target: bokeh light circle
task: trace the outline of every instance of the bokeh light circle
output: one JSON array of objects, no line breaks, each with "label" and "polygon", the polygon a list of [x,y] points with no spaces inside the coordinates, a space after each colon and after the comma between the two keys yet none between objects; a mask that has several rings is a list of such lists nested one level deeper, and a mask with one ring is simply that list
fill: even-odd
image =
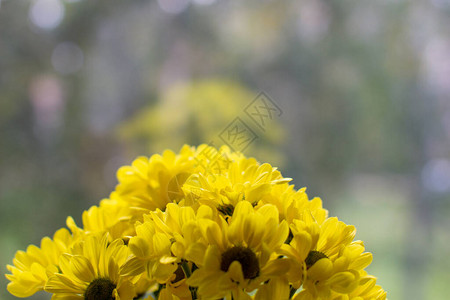
[{"label": "bokeh light circle", "polygon": [[29,17],[31,21],[36,27],[48,30],[54,29],[60,25],[64,18],[65,10],[63,5],[60,0],[35,0],[32,4],[29,11]]}]

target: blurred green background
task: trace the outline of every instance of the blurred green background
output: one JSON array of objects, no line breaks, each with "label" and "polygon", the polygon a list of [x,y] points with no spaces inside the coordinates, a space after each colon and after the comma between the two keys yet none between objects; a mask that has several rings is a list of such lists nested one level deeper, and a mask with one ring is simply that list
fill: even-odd
[{"label": "blurred green background", "polygon": [[[321,0],[284,1],[186,0],[89,1],[85,0],[0,0],[0,264],[4,273],[15,252],[64,226],[66,216],[71,215],[79,222],[82,211],[107,196],[116,184],[115,171],[138,155],[150,155],[169,147],[177,151],[182,144],[210,143],[220,147],[224,132],[237,117],[257,137],[243,152],[247,155],[274,164],[300,188],[307,185],[309,196],[321,196],[329,213],[358,228],[357,238],[365,241],[366,249],[374,253],[374,261],[369,269],[388,293],[389,299],[448,299],[450,240],[450,64],[450,0],[444,0],[352,0],[329,1]],[[265,126],[260,126],[246,113],[262,90],[280,110],[265,119]],[[0,299],[16,299],[6,292],[6,279],[1,277]],[[50,299],[49,294],[41,293],[31,299]]]}]

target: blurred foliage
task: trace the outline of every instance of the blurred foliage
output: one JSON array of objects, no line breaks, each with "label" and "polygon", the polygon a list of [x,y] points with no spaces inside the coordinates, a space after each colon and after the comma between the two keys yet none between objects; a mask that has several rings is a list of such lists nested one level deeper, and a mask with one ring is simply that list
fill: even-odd
[{"label": "blurred foliage", "polygon": [[[251,104],[257,93],[252,92],[237,83],[218,79],[214,80],[209,79],[188,83],[175,85],[162,95],[156,104],[140,109],[135,116],[121,124],[118,130],[118,135],[125,148],[131,149],[131,158],[143,153],[161,153],[165,148],[178,149],[185,143],[196,145],[203,143],[219,144],[224,142],[218,137],[228,124],[238,116],[245,116],[244,111],[245,107]],[[282,163],[282,157],[277,149],[283,140],[284,132],[277,119],[274,118],[263,134],[252,143],[249,152],[260,160],[276,163],[279,167]],[[247,120],[247,126],[252,126],[251,120]]]}]

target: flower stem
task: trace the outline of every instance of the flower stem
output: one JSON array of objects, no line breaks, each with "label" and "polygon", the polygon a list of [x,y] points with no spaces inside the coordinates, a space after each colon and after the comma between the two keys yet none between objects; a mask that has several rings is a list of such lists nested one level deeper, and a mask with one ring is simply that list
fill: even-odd
[{"label": "flower stem", "polygon": [[[181,266],[185,274],[185,277],[188,278],[190,277],[192,273],[191,274],[191,269],[190,269],[187,261],[185,260],[183,260],[181,264]],[[191,287],[190,285],[189,289],[191,292],[192,300],[194,300],[198,299],[197,296],[197,288],[195,287]]]},{"label": "flower stem", "polygon": [[191,271],[188,265],[187,261],[183,260],[181,264],[181,266],[185,274],[186,278],[189,278],[191,275]]}]

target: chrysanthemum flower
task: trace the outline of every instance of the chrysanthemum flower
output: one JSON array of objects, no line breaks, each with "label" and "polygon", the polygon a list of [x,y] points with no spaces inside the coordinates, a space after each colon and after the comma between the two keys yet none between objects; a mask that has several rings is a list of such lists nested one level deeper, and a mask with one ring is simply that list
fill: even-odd
[{"label": "chrysanthemum flower", "polygon": [[[237,204],[229,223],[223,222],[218,227],[216,223],[208,221],[203,224],[202,229],[205,239],[209,242],[203,260],[196,259],[197,269],[187,281],[190,286],[198,287],[199,296],[209,300],[231,296],[235,299],[251,299],[247,293],[259,287],[265,282],[281,277],[290,268],[287,259],[279,258],[275,251],[283,244],[288,235],[288,228],[287,223],[278,221],[278,212],[275,206],[267,205],[256,211],[248,201],[242,201]],[[284,288],[288,289],[287,280]]]},{"label": "chrysanthemum flower", "polygon": [[265,194],[260,200],[259,205],[272,204],[276,206],[280,213],[280,219],[285,219],[290,225],[294,219],[298,219],[305,211],[312,215],[315,221],[320,224],[324,222],[328,215],[328,211],[322,207],[322,201],[320,198],[316,197],[310,200],[306,192],[306,188],[295,190],[293,185],[285,183],[282,184],[274,185],[271,189],[270,193]]},{"label": "chrysanthemum flower", "polygon": [[352,242],[356,231],[354,226],[349,226],[335,218],[329,218],[324,223],[319,226],[309,214],[305,213],[303,220],[295,220],[291,226],[293,234],[293,238],[289,245],[283,245],[281,252],[294,260],[291,270],[291,277],[294,287],[298,287],[301,283],[303,290],[293,299],[315,299],[318,297],[325,299],[329,299],[331,291],[343,294],[347,294],[355,290],[358,285],[360,277],[358,272],[371,263],[372,257],[370,253],[363,253],[364,247],[361,241]]},{"label": "chrysanthemum flower", "polygon": [[360,280],[355,290],[348,294],[340,294],[333,291],[329,300],[386,300],[386,293],[380,285],[376,285],[376,277],[368,275],[366,271],[360,271]]},{"label": "chrysanthemum flower", "polygon": [[117,239],[108,245],[108,237],[106,233],[102,235],[88,235],[82,240],[74,244],[69,253],[62,254],[59,258],[59,265],[60,271],[56,273],[47,280],[44,290],[54,294],[52,300],[73,300],[77,299],[94,300],[132,300],[136,295],[134,284],[140,277],[125,277],[120,275],[120,268],[126,260],[130,253],[128,247],[123,243],[122,239]]},{"label": "chrysanthemum flower", "polygon": [[109,199],[104,199],[100,201],[100,206],[93,206],[86,211],[83,212],[82,217],[82,228],[79,228],[72,217],[68,217],[66,221],[67,227],[71,230],[73,234],[77,236],[85,234],[109,232],[109,239],[124,238],[135,235],[134,224],[135,220],[133,220],[130,208],[122,202],[118,200],[118,196],[115,192],[111,194]]},{"label": "chrysanthemum flower", "polygon": [[183,187],[185,194],[193,196],[200,204],[209,205],[218,210],[224,215],[231,215],[238,202],[245,200],[255,205],[266,195],[270,193],[273,186],[291,181],[291,178],[283,178],[278,170],[267,164],[260,165],[255,159],[243,157],[229,163],[227,167],[222,169],[216,174],[203,173],[195,174],[189,177]]},{"label": "chrysanthemum flower", "polygon": [[[195,162],[193,158],[194,156],[194,150],[188,146],[184,146],[178,155],[168,149],[161,155],[156,154],[149,158],[144,157],[140,157],[133,161],[132,165],[121,167],[117,173],[119,183],[116,190],[122,200],[126,202],[131,207],[135,209],[141,209],[141,214],[158,209],[156,208],[164,209],[166,205],[172,201],[169,186],[172,179],[177,178],[176,176],[184,173],[189,174],[193,171]],[[179,180],[183,176],[179,176]]]},{"label": "chrysanthemum flower", "polygon": [[[191,269],[193,264],[187,264],[187,260],[194,261],[198,255],[199,247],[198,241],[202,239],[201,233],[198,227],[198,219],[213,219],[213,214],[210,206],[201,206],[196,212],[190,207],[181,207],[173,203],[169,203],[164,212],[160,210],[144,216],[144,223],[139,223],[136,227],[137,234],[129,240],[129,246],[133,254],[123,267],[124,274],[138,274],[143,272],[150,278],[155,280],[161,284],[164,284],[171,293],[183,299],[190,298],[191,294],[189,287],[186,283],[186,276],[183,268]],[[204,254],[207,242],[203,240],[203,245],[201,254]]]},{"label": "chrysanthemum flower", "polygon": [[57,230],[52,239],[45,237],[41,240],[40,248],[33,245],[28,246],[27,251],[17,251],[13,262],[14,266],[7,264],[7,269],[13,274],[6,274],[6,278],[12,281],[8,284],[7,288],[10,293],[18,297],[28,297],[43,289],[49,275],[58,270],[58,261],[61,254],[66,251],[73,244],[73,238],[67,229],[62,229]]},{"label": "chrysanthemum flower", "polygon": [[149,279],[153,279],[161,283],[166,282],[177,269],[176,263],[178,259],[172,255],[170,250],[171,246],[170,238],[164,233],[158,232],[154,224],[151,220],[149,220],[141,224],[139,222],[136,226],[136,236],[131,238],[128,244],[130,250],[133,255],[129,257],[125,264],[122,267],[122,273],[126,275],[137,275],[145,272]]},{"label": "chrysanthemum flower", "polygon": [[201,240],[205,250],[208,242],[203,238],[200,227],[201,226],[199,222],[204,222],[205,219],[213,221],[217,219],[217,211],[212,210],[209,206],[201,205],[196,211],[191,207],[181,207],[172,203],[168,204],[165,211],[158,210],[144,217],[147,222],[152,222],[158,232],[164,233],[170,240],[172,244],[171,249],[172,254],[180,259],[192,260],[197,255],[195,247],[200,245],[199,243]]}]

